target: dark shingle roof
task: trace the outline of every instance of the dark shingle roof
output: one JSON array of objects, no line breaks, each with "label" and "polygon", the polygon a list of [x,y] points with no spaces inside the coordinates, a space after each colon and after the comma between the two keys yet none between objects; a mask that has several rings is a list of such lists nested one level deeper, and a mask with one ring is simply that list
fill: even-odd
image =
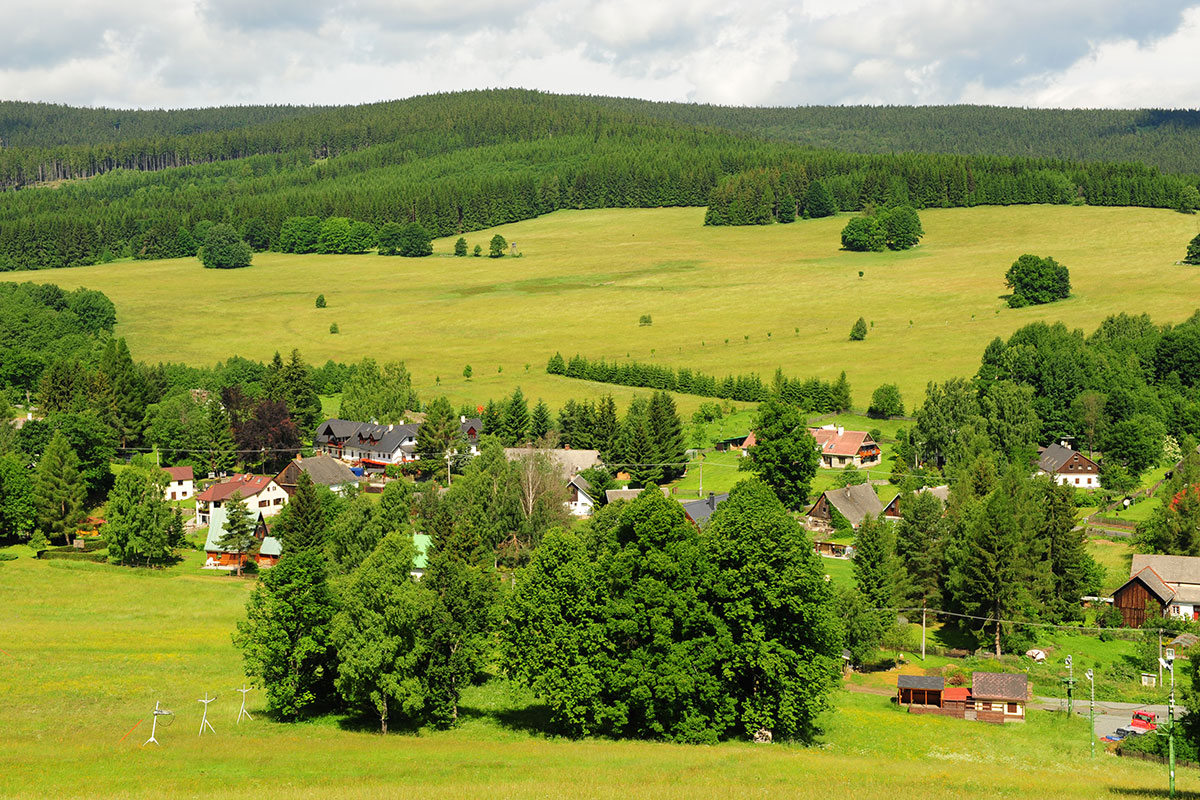
[{"label": "dark shingle roof", "polygon": [[1114,595],[1118,593],[1132,582],[1139,581],[1161,602],[1165,605],[1169,603],[1177,592],[1164,582],[1153,567],[1144,566],[1124,584],[1115,591]]},{"label": "dark shingle roof", "polygon": [[858,526],[866,516],[876,516],[882,512],[884,507],[870,484],[860,484],[838,489],[827,490],[824,495],[832,506],[838,510],[854,527]]},{"label": "dark shingle roof", "polygon": [[688,517],[698,525],[703,525],[711,516],[717,507],[729,497],[729,493],[716,494],[710,493],[706,498],[682,503],[683,508]]},{"label": "dark shingle roof", "polygon": [[973,676],[972,697],[976,699],[1013,701],[1024,702],[1028,700],[1028,675],[1021,673],[1001,673],[975,672]]},{"label": "dark shingle roof", "polygon": [[327,455],[317,455],[312,457],[297,459],[297,464],[301,470],[307,473],[315,484],[330,486],[337,486],[350,483],[355,483],[358,479],[345,464]]},{"label": "dark shingle roof", "polygon": [[944,687],[944,679],[940,676],[899,675],[897,682],[898,688],[904,688],[926,690],[942,690]]}]

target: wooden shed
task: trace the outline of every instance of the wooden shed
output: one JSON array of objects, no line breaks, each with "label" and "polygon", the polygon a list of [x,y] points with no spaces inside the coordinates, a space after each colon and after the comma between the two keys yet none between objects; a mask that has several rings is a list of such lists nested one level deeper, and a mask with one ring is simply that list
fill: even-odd
[{"label": "wooden shed", "polygon": [[929,713],[933,710],[940,709],[942,704],[942,695],[944,687],[944,679],[940,676],[899,675],[897,681],[898,695],[897,699],[898,705],[907,706],[911,713]]},{"label": "wooden shed", "polygon": [[1140,570],[1113,593],[1114,605],[1121,614],[1126,627],[1140,628],[1147,618],[1147,608],[1154,609],[1151,613],[1158,617],[1162,617],[1175,592],[1158,576],[1153,568],[1147,566]]}]

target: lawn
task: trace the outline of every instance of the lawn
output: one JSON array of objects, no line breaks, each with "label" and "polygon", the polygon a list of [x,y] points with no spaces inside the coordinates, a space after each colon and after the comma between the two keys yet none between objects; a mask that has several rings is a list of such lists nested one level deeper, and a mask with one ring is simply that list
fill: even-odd
[{"label": "lawn", "polygon": [[[1195,219],[1171,211],[1134,208],[1020,206],[923,210],[924,242],[912,252],[852,253],[838,249],[845,216],[762,227],[704,227],[702,208],[566,211],[467,235],[468,244],[485,243],[497,232],[518,243],[522,259],[453,258],[452,238],[437,240],[430,259],[256,253],[253,266],[243,270],[204,270],[196,259],[128,263],[0,275],[2,280],[35,280],[105,290],[118,306],[118,328],[139,360],[211,364],[235,353],[260,360],[297,347],[308,360],[404,359],[423,397],[445,392],[455,405],[499,398],[520,384],[532,403],[542,397],[554,407],[573,397],[612,393],[623,407],[633,391],[544,374],[546,359],[555,352],[691,367],[718,375],[754,371],[768,380],[778,366],[789,375],[833,380],[845,369],[857,408],[865,408],[875,386],[897,382],[908,410],[920,404],[927,381],[974,374],[986,343],[1032,321],[1059,321],[1090,332],[1108,314],[1149,312],[1157,323],[1178,322],[1194,311],[1200,291],[1200,270],[1174,266],[1195,231]],[[1023,252],[1052,256],[1070,269],[1073,294],[1064,302],[1015,310],[1004,307],[1004,271]],[[874,325],[864,342],[849,342],[850,325],[861,315]],[[700,399],[680,398],[681,412],[690,413]],[[317,310],[313,299],[323,292],[329,307]],[[642,314],[652,315],[653,325],[638,326]],[[469,382],[461,375],[467,363],[474,368]]]},{"label": "lawn", "polygon": [[1133,550],[1133,546],[1128,539],[1113,540],[1101,538],[1094,538],[1087,541],[1087,551],[1105,570],[1106,578],[1101,589],[1102,596],[1108,596],[1128,580]]},{"label": "lawn", "polygon": [[[713,798],[838,797],[896,800],[1000,795],[1081,798],[1162,792],[1166,784],[1163,768],[1104,756],[1089,761],[1084,722],[1033,712],[1027,725],[997,726],[904,714],[882,696],[842,693],[824,720],[817,746],[726,744],[710,747],[552,738],[540,732],[543,708],[499,679],[469,690],[462,704],[462,724],[457,730],[383,737],[337,717],[299,725],[274,724],[263,714],[259,692],[249,695],[254,721],[234,725],[243,676],[230,636],[252,584],[226,576],[200,572],[198,552],[169,570],[140,571],[100,564],[33,561],[24,548],[8,548],[22,558],[0,564],[0,666],[4,675],[4,701],[0,706],[0,796],[18,798],[326,798],[594,797]],[[174,724],[157,732],[162,747],[143,749],[155,701],[176,712]],[[208,714],[216,734],[197,737],[203,693],[218,695]],[[1183,792],[1200,791],[1200,776],[1181,769],[1178,781]]]}]

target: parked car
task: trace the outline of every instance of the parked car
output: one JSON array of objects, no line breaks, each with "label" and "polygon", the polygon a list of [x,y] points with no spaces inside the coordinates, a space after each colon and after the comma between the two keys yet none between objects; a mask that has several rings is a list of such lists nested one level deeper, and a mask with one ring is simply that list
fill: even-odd
[{"label": "parked car", "polygon": [[1129,735],[1124,728],[1118,728],[1117,730],[1103,737],[1105,741],[1117,742],[1121,741]]},{"label": "parked car", "polygon": [[1156,714],[1145,710],[1140,709],[1133,712],[1131,721],[1128,727],[1143,733],[1155,730],[1157,726],[1156,721]]}]

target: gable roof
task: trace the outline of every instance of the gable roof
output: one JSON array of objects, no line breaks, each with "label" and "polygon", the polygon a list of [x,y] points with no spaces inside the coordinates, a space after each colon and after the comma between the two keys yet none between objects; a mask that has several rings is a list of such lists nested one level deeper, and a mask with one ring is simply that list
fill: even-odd
[{"label": "gable roof", "polygon": [[709,493],[708,497],[681,503],[685,513],[696,525],[702,525],[707,522],[718,506],[729,498],[729,493],[723,493],[719,494]]},{"label": "gable roof", "polygon": [[610,489],[605,491],[605,497],[606,503],[612,503],[621,500],[631,501],[644,491],[641,487],[636,489]]},{"label": "gable roof", "polygon": [[574,475],[567,484],[570,486],[574,486],[577,490],[585,495],[589,498],[594,498],[594,493],[588,481],[580,475]]},{"label": "gable roof", "polygon": [[553,449],[526,447],[519,448],[504,448],[505,457],[510,461],[515,461],[536,453],[544,454],[558,467],[563,478],[568,481],[575,475],[584,470],[601,464],[598,450],[589,450]]},{"label": "gable roof", "polygon": [[273,476],[243,474],[237,475],[226,481],[212,485],[196,496],[196,500],[207,502],[220,502],[226,500],[239,493],[243,499],[255,496],[268,487],[273,481]]},{"label": "gable roof", "polygon": [[944,687],[944,680],[942,676],[906,675],[899,675],[897,681],[898,688],[902,688],[928,690],[942,690]]},{"label": "gable roof", "polygon": [[362,423],[334,418],[326,420],[317,429],[315,438],[323,442],[327,442],[336,439],[345,439],[352,435]]},{"label": "gable roof", "polygon": [[974,672],[971,696],[976,699],[1013,701],[1014,702],[1026,702],[1028,698],[1028,676],[1023,673],[1004,673]]},{"label": "gable roof", "polygon": [[189,466],[178,466],[176,467],[164,467],[163,469],[170,477],[172,482],[181,481],[190,481],[194,480],[194,474],[193,467]]},{"label": "gable roof", "polygon": [[[328,455],[321,454],[312,457],[296,459],[292,462],[302,471],[307,473],[315,484],[330,486],[339,486],[345,484],[358,482],[358,478],[344,463]],[[289,466],[284,466],[276,480],[287,470]]]},{"label": "gable roof", "polygon": [[[227,511],[226,507],[213,508],[210,514],[210,523],[205,545],[205,552],[231,552],[218,543],[225,532],[225,525],[227,518]],[[278,557],[281,553],[281,542],[275,537],[266,534],[260,542],[259,551],[260,555]],[[254,518],[255,526],[262,525],[267,528],[264,516],[260,513]]]},{"label": "gable roof", "polygon": [[1044,449],[1039,456],[1038,469],[1047,473],[1057,473],[1072,457],[1077,455],[1095,467],[1095,462],[1074,450],[1059,443],[1055,443]]},{"label": "gable roof", "polygon": [[1153,568],[1147,566],[1137,572],[1124,584],[1114,591],[1114,596],[1118,594],[1128,586],[1136,581],[1142,583],[1150,593],[1154,595],[1164,605],[1169,604],[1176,592],[1164,583]]},{"label": "gable roof", "polygon": [[1132,578],[1147,568],[1151,568],[1158,578],[1166,584],[1193,584],[1200,585],[1200,558],[1184,556],[1167,555],[1135,554],[1132,559],[1130,574]]},{"label": "gable roof", "polygon": [[923,493],[927,493],[932,495],[941,501],[943,505],[947,505],[951,488],[947,485],[940,485],[932,487],[923,487],[917,490],[918,494]]},{"label": "gable roof", "polygon": [[845,487],[841,489],[831,489],[824,492],[822,496],[855,527],[859,526],[863,519],[868,516],[877,516],[883,511],[884,506],[869,483],[864,483]]},{"label": "gable roof", "polygon": [[868,432],[839,429],[835,425],[809,429],[822,454],[841,456],[855,456],[868,441],[873,444]]}]

